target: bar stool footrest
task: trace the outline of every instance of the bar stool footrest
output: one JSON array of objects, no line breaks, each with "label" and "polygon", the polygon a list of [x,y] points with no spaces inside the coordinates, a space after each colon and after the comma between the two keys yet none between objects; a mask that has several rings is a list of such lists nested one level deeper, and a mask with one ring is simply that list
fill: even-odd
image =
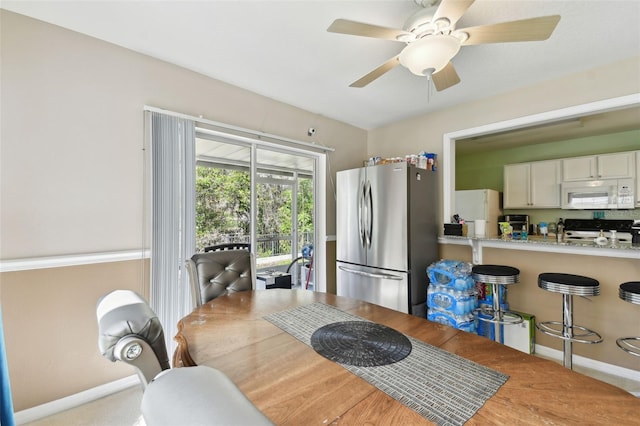
[{"label": "bar stool footrest", "polygon": [[481,313],[489,317],[489,318],[479,316],[476,318],[480,321],[496,324],[502,324],[509,325],[518,324],[523,322],[522,316],[516,313],[509,311],[502,311],[503,318],[500,320],[497,315],[496,311],[489,307],[483,307],[476,310]]},{"label": "bar stool footrest", "polygon": [[633,341],[640,341],[640,337],[623,337],[616,340],[617,345],[623,350],[628,353],[632,355],[639,356],[640,358],[640,346],[632,344]]},{"label": "bar stool footrest", "polygon": [[[562,322],[556,321],[544,321],[536,324],[536,327],[539,331],[552,337],[559,338],[563,340],[579,343],[583,343],[592,344],[601,343],[603,340],[602,336],[596,332],[585,327],[575,325],[570,327],[566,327]],[[565,336],[563,329],[565,328],[569,328],[573,331],[578,330],[582,331],[582,333],[572,333],[574,336]],[[555,328],[552,326],[556,326],[562,329]]]}]

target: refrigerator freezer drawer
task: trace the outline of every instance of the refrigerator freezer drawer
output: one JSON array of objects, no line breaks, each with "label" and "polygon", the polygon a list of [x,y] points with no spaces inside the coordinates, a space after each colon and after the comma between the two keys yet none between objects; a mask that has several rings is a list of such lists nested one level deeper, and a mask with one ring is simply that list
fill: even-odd
[{"label": "refrigerator freezer drawer", "polygon": [[384,270],[357,265],[348,264],[337,262],[337,295],[362,300],[392,309],[406,313],[410,313],[408,288],[409,290],[409,274],[407,273]]}]

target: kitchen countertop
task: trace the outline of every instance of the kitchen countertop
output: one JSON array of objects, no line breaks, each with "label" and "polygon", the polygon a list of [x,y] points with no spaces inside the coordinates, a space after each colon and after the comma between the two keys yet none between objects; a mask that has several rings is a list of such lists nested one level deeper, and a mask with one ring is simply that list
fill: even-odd
[{"label": "kitchen countertop", "polygon": [[613,245],[609,244],[601,246],[589,241],[575,241],[558,243],[554,237],[544,239],[540,236],[534,235],[527,240],[506,240],[496,237],[479,238],[475,237],[451,236],[440,236],[438,240],[439,244],[447,244],[468,245],[472,247],[474,251],[480,250],[484,247],[493,248],[515,249],[519,250],[553,252],[571,254],[610,257],[629,258],[640,259],[640,246],[629,243],[619,242]]}]

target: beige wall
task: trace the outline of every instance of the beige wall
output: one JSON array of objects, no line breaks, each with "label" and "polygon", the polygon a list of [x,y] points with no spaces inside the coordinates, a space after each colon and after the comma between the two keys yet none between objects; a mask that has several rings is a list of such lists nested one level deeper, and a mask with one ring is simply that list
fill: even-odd
[{"label": "beige wall", "polygon": [[[574,324],[590,328],[598,332],[605,340],[599,344],[573,344],[573,354],[618,366],[639,371],[640,367],[637,358],[627,354],[616,346],[616,338],[640,335],[638,323],[632,319],[638,318],[638,306],[621,300],[618,296],[618,288],[621,283],[629,281],[637,281],[640,276],[640,262],[636,259],[627,259],[499,249],[486,247],[483,251],[483,263],[507,265],[520,269],[520,283],[508,287],[507,299],[510,309],[536,315],[536,321],[562,321],[562,295],[537,288],[537,277],[542,272],[559,272],[589,276],[600,282],[601,294],[589,299],[574,296]],[[440,245],[441,258],[471,261],[471,250],[470,246]],[[536,333],[536,344],[562,351],[563,347],[562,340],[553,338],[541,333]]]},{"label": "beige wall", "polygon": [[109,263],[2,273],[2,309],[7,353],[14,405],[16,411],[82,391],[135,373],[130,367],[122,363],[112,363],[100,355],[98,348],[98,336],[95,308],[99,297],[115,289],[129,289],[148,297],[141,275],[148,267],[148,261],[128,261]]},{"label": "beige wall", "polygon": [[[386,157],[393,157],[424,150],[442,154],[443,135],[452,132],[571,106],[637,93],[640,93],[640,56],[562,78],[478,101],[472,102],[425,115],[421,115],[368,132],[368,154]],[[445,91],[436,96],[447,96]]]},{"label": "beige wall", "polygon": [[[312,140],[335,148],[336,152],[330,155],[331,176],[338,170],[360,164],[366,155],[366,131],[295,108],[140,54],[38,21],[2,10],[2,162],[1,181],[3,213],[1,219],[0,258],[8,259],[132,249],[140,249],[143,214],[143,124],[143,106],[148,105],[300,140],[310,140],[306,130],[312,125],[318,130]],[[329,197],[327,234],[335,234],[334,199]],[[332,190],[328,179],[328,194]]]},{"label": "beige wall", "polygon": [[[1,88],[0,228],[0,259],[6,260],[142,249],[143,216],[143,105],[149,105],[295,139],[309,140],[305,132],[311,125],[318,130],[312,140],[334,147],[327,182],[327,235],[335,234],[335,201],[332,181],[336,171],[358,166],[369,155],[395,156],[425,150],[441,154],[443,133],[527,114],[640,91],[638,61],[628,61],[602,69],[531,88],[412,119],[369,132],[274,101],[166,63],[85,36],[2,10],[0,14]],[[113,288],[147,289],[148,285],[135,262],[117,262],[104,264],[3,273],[0,288],[15,409],[20,410],[63,397],[132,373],[130,369],[101,360],[97,354],[94,308],[97,298]],[[329,243],[328,258],[335,259],[335,244]],[[335,289],[335,277],[329,276],[327,286]],[[70,345],[70,332],[77,336]],[[335,267],[327,261],[328,273]]]},{"label": "beige wall", "polygon": [[[331,184],[337,170],[358,166],[366,156],[366,131],[252,93],[144,55],[0,9],[1,94],[0,259],[38,259],[43,257],[140,250],[146,247],[142,240],[144,220],[143,165],[143,106],[149,105],[298,140],[312,141],[334,147],[327,178],[327,235],[335,234],[335,201]],[[20,410],[55,400],[134,373],[132,369],[110,363],[98,356],[95,305],[99,297],[116,288],[131,288],[145,293],[149,286],[135,262],[112,262],[102,264],[2,273],[0,291],[15,409]],[[310,125],[318,129],[313,139],[306,135]],[[327,265],[329,275],[335,275],[334,265]]]}]

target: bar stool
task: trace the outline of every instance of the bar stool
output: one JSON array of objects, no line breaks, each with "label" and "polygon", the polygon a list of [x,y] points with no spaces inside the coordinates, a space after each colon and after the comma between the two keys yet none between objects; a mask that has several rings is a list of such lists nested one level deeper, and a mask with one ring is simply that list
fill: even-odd
[{"label": "bar stool", "polygon": [[[576,275],[560,273],[541,273],[538,279],[538,286],[543,289],[552,292],[563,294],[563,322],[549,321],[537,323],[536,327],[539,331],[552,337],[564,340],[564,349],[563,364],[565,368],[572,369],[572,342],[593,344],[603,342],[602,337],[596,332],[587,328],[573,324],[573,295],[581,296],[585,297],[590,296],[596,296],[600,294],[599,282],[592,278]],[[575,330],[582,331],[576,334]]]},{"label": "bar stool", "polygon": [[[619,297],[623,300],[635,304],[640,304],[640,280],[635,282],[627,282],[620,285],[619,290]],[[617,345],[623,350],[631,354],[631,355],[640,356],[640,346],[632,344],[636,341],[640,341],[640,337],[623,337],[616,340]]]},{"label": "bar stool", "polygon": [[477,282],[485,284],[490,284],[492,288],[492,308],[486,307],[479,308],[480,312],[487,317],[478,316],[479,320],[494,324],[494,340],[498,342],[502,342],[501,329],[501,325],[506,325],[522,323],[523,318],[518,314],[508,311],[502,309],[501,290],[502,286],[518,283],[520,271],[516,268],[508,266],[498,265],[476,265],[472,267],[472,278]]}]

